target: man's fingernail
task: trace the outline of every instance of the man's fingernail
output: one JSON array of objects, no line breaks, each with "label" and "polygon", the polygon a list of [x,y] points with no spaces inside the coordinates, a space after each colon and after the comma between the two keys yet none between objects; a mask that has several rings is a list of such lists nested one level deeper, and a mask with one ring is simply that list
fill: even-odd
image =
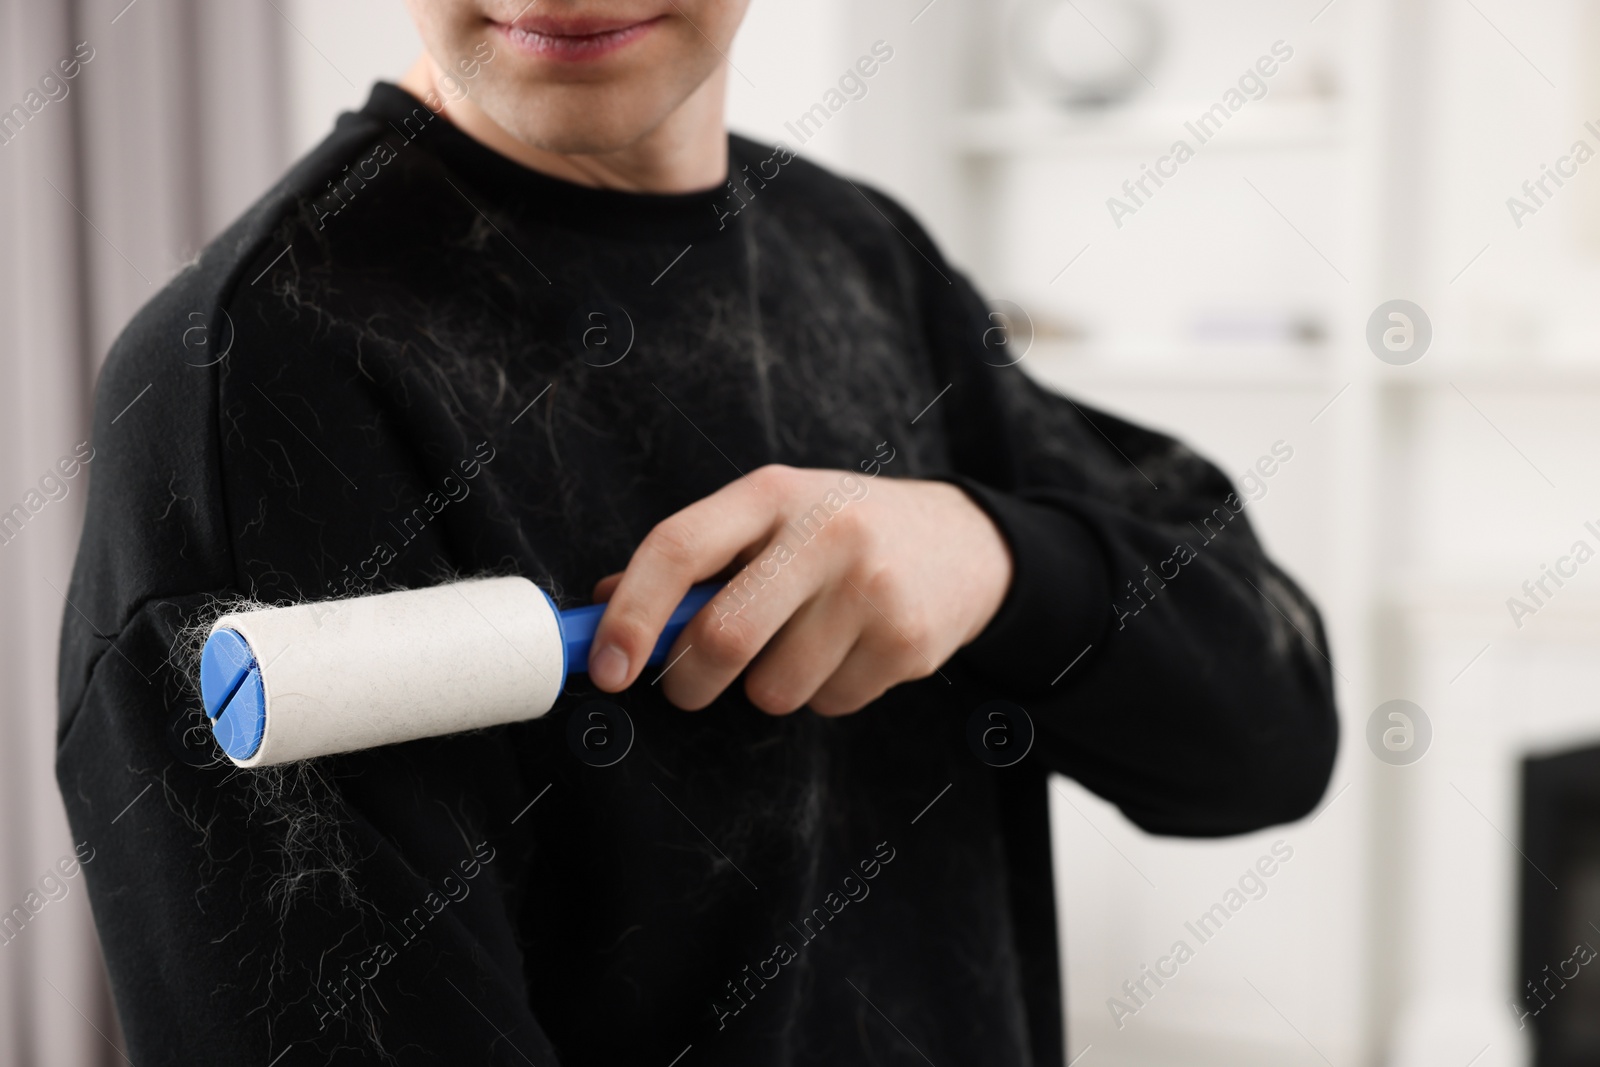
[{"label": "man's fingernail", "polygon": [[600,688],[608,690],[618,690],[624,685],[629,671],[629,661],[627,655],[615,644],[606,644],[595,650],[590,659],[590,677]]}]

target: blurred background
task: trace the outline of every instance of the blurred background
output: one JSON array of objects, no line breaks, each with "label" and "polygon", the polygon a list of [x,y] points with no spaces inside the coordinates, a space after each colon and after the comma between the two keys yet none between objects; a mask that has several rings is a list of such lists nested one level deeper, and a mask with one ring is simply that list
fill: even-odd
[{"label": "blurred background", "polygon": [[[881,187],[906,202],[992,299],[1026,370],[1072,395],[1182,436],[1239,479],[1258,471],[1249,512],[1271,551],[1323,606],[1338,675],[1344,741],[1333,784],[1318,811],[1302,822],[1236,840],[1184,841],[1148,837],[1074,782],[1056,781],[1052,805],[1071,1057],[1083,1067],[1184,1064],[1490,1067],[1600,1063],[1600,828],[1600,562],[1600,418],[1600,67],[1600,0],[756,0],[731,57],[731,125]],[[420,49],[400,0],[0,0],[0,787],[0,911],[29,913],[0,931],[0,1065],[123,1063],[81,877],[51,875],[72,848],[53,777],[55,645],[88,477],[44,479],[86,439],[89,389],[108,344],[135,310],[379,80],[398,78]],[[1266,854],[1278,859],[1265,888],[1204,939],[1189,929]],[[893,54],[869,80],[831,89],[879,41]],[[1160,964],[1181,939],[1194,956]]]}]

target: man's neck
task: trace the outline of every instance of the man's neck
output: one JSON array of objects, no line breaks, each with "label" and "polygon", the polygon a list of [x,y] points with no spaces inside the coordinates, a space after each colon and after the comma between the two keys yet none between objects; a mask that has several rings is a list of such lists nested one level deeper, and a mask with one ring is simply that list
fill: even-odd
[{"label": "man's neck", "polygon": [[727,173],[727,140],[724,122],[725,68],[715,73],[657,128],[627,148],[604,154],[569,154],[547,150],[518,139],[482,110],[469,96],[453,99],[440,88],[441,72],[432,57],[424,54],[398,83],[420,99],[438,102],[441,114],[462,131],[493,150],[539,172],[580,185],[634,192],[671,194],[701,191],[724,183]]}]

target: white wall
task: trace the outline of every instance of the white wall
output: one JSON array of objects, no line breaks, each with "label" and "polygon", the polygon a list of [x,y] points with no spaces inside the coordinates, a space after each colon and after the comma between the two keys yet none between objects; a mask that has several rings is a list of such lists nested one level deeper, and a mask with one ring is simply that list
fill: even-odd
[{"label": "white wall", "polygon": [[360,108],[375,80],[397,81],[422,52],[422,47],[402,0],[282,0],[280,5],[288,28],[284,36],[288,72],[288,103],[291,150],[296,158],[317,144],[329,131],[338,112]]}]

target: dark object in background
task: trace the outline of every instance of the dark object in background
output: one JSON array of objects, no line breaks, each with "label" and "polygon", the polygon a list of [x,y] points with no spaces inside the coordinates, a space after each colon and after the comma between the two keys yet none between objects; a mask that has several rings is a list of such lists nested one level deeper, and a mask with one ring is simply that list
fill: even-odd
[{"label": "dark object in background", "polygon": [[1519,961],[1516,996],[1510,1004],[1514,1015],[1536,1032],[1535,1067],[1577,1067],[1600,1062],[1600,934],[1593,924],[1600,915],[1600,745],[1551,756],[1524,760],[1522,849],[1528,862],[1522,865]]}]

